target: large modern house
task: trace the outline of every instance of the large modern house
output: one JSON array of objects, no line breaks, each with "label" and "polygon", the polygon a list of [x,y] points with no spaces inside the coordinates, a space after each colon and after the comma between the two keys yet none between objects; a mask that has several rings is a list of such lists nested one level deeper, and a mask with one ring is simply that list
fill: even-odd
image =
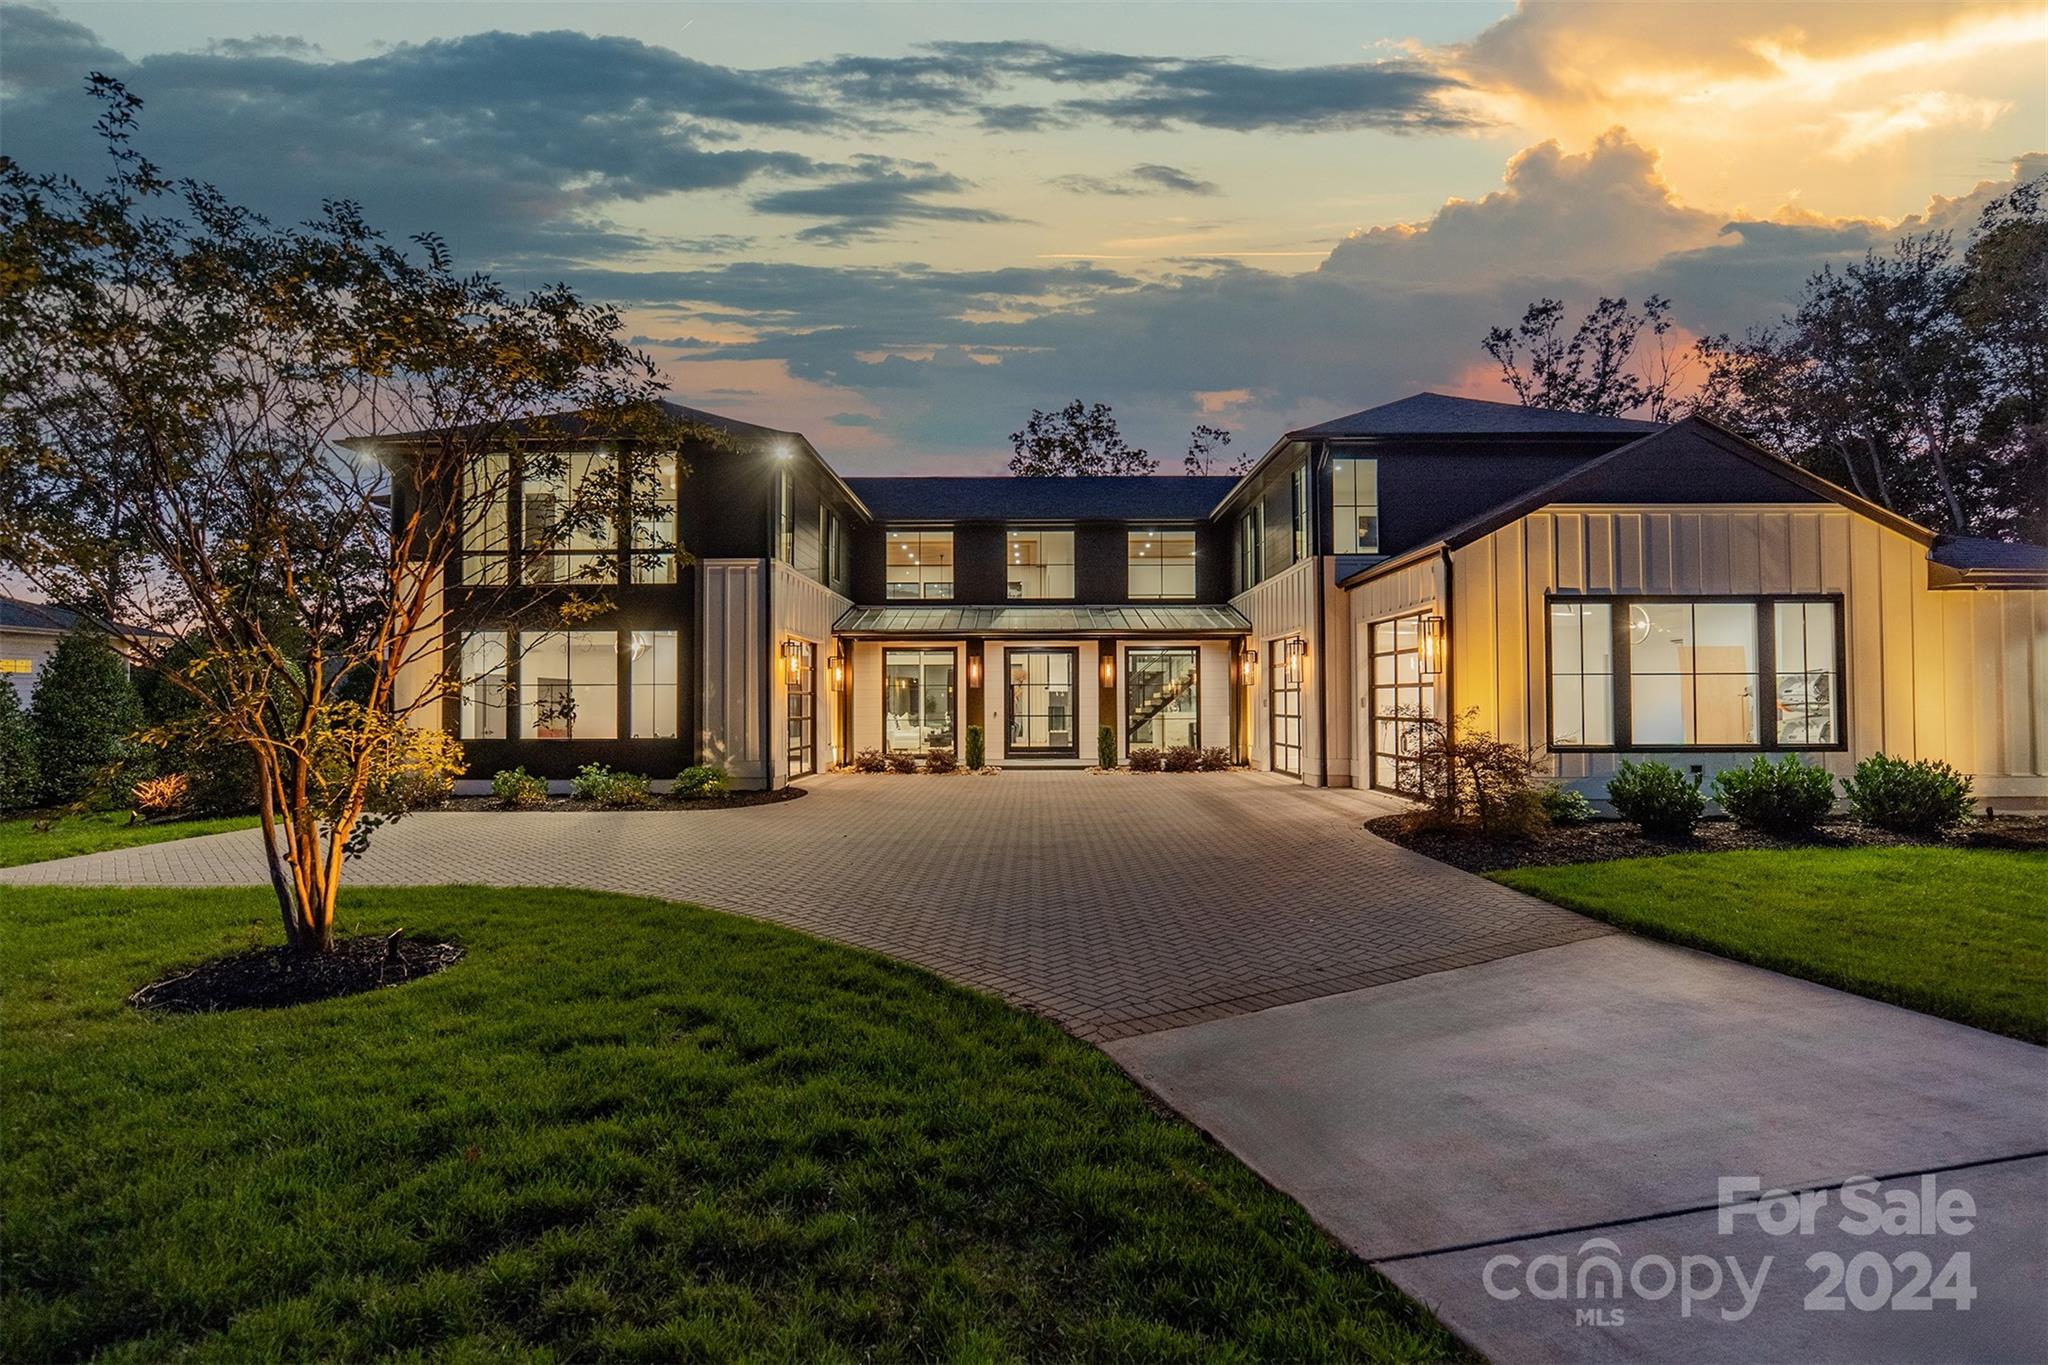
[{"label": "large modern house", "polygon": [[[1285,434],[1242,478],[840,478],[805,437],[682,408],[677,414],[724,433],[671,481],[683,561],[637,559],[609,539],[520,553],[520,510],[549,489],[517,487],[442,575],[451,625],[439,659],[416,665],[409,686],[461,677],[439,720],[466,743],[474,781],[516,764],[558,780],[594,760],[664,777],[695,761],[723,763],[741,786],[780,786],[865,750],[961,748],[966,726],[982,725],[989,761],[1009,767],[1092,765],[1100,726],[1118,747],[1220,746],[1238,762],[1310,784],[1409,790],[1416,717],[1476,709],[1478,725],[1546,755],[1554,773],[1596,798],[1621,757],[1654,755],[1708,773],[1760,753],[1799,752],[1842,772],[1871,752],[1944,759],[1973,776],[1980,797],[2000,806],[2048,805],[2048,548],[1936,536],[1699,418],[1663,425],[1424,393]],[[576,558],[611,581],[607,614],[528,636],[470,603],[561,592]],[[372,447],[401,468],[403,441]]]}]

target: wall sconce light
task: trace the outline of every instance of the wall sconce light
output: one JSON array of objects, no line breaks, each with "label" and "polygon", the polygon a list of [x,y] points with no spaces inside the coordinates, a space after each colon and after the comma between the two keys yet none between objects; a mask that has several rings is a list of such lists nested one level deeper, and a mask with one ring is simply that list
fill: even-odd
[{"label": "wall sconce light", "polygon": [[980,657],[971,655],[967,662],[967,670],[968,682],[970,686],[980,686],[981,676],[982,663]]},{"label": "wall sconce light", "polygon": [[828,681],[830,688],[834,691],[842,690],[845,684],[846,668],[846,661],[843,655],[836,653],[827,658]]},{"label": "wall sconce light", "polygon": [[1100,665],[1100,676],[1103,687],[1110,687],[1114,685],[1116,676],[1116,666],[1114,653],[1105,653],[1102,657]]},{"label": "wall sconce light", "polygon": [[1297,638],[1288,640],[1284,648],[1285,663],[1290,681],[1298,682],[1302,675],[1308,648],[1304,640]]},{"label": "wall sconce light", "polygon": [[1240,654],[1239,669],[1240,682],[1249,687],[1256,683],[1260,653],[1255,649],[1246,649]]},{"label": "wall sconce light", "polygon": [[1418,639],[1418,660],[1420,672],[1425,675],[1439,675],[1443,670],[1446,642],[1445,618],[1438,614],[1430,614],[1423,618]]}]

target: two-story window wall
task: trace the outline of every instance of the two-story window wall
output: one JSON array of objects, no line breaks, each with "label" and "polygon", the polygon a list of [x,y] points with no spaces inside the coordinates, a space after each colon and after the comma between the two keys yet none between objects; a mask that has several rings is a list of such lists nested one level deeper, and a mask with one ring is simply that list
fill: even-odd
[{"label": "two-story window wall", "polygon": [[[494,586],[515,582],[530,586],[675,582],[679,469],[672,457],[637,471],[606,452],[574,451],[542,456],[487,455],[475,461],[465,478],[460,583],[465,586]],[[661,511],[635,520],[629,541],[622,547],[616,531],[629,505],[659,505]],[[628,491],[624,481],[630,474],[642,480],[642,486]]]},{"label": "two-story window wall", "polygon": [[954,596],[954,533],[949,529],[890,527],[886,535],[885,580],[886,597],[893,600],[948,600]]},{"label": "two-story window wall", "polygon": [[1194,530],[1151,529],[1130,531],[1127,535],[1127,593],[1134,600],[1193,601],[1197,594],[1196,558],[1197,538]]},{"label": "two-story window wall", "polygon": [[1075,533],[1070,529],[1009,529],[1006,536],[1007,597],[1014,600],[1071,600],[1075,594]]}]

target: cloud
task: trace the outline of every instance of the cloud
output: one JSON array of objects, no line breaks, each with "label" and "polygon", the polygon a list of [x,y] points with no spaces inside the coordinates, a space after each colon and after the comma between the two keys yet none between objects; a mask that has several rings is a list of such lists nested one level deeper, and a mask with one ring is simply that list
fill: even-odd
[{"label": "cloud", "polygon": [[1014,221],[1011,216],[993,209],[934,201],[932,196],[958,194],[970,189],[970,183],[929,163],[901,162],[877,156],[856,156],[850,175],[825,184],[777,191],[754,197],[751,207],[761,212],[826,218],[796,233],[798,240],[839,246],[861,238],[875,237],[908,222],[1001,223]]},{"label": "cloud", "polygon": [[1924,91],[1900,96],[1874,108],[1846,111],[1835,116],[1840,131],[1829,150],[1837,157],[1851,158],[1888,146],[1907,137],[1938,128],[1967,126],[1986,130],[2013,108],[2012,102],[1936,91]]},{"label": "cloud", "polygon": [[851,412],[832,413],[827,419],[833,426],[845,428],[868,428],[880,425],[880,419],[867,414]]},{"label": "cloud", "polygon": [[1123,197],[1163,193],[1174,193],[1205,196],[1220,194],[1220,186],[1170,165],[1145,162],[1132,168],[1116,179],[1078,174],[1055,176],[1046,182],[1073,193]]}]

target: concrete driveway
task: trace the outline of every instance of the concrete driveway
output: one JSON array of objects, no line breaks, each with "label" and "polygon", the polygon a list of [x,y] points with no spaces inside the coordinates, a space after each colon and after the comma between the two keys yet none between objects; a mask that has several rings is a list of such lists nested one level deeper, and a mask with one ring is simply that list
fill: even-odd
[{"label": "concrete driveway", "polygon": [[[354,875],[359,882],[577,885],[700,901],[898,956],[1043,1012],[1105,1047],[1134,1076],[1301,1202],[1323,1225],[1498,1360],[2048,1360],[2048,1051],[1757,970],[1635,939],[1386,844],[1361,831],[1361,800],[1238,774],[1146,777],[1012,772],[993,778],[828,777],[796,802],[720,813],[422,815],[382,832]],[[243,832],[1,871],[0,882],[255,884],[262,880],[257,837]],[[1926,1175],[1974,1199],[1970,1230],[1858,1237],[1841,1230],[1843,1180],[1867,1174],[1917,1194]],[[1722,1176],[1830,1193],[1811,1234],[1766,1235],[1746,1213],[1723,1235],[1714,1210]],[[1718,1293],[1580,1298],[1576,1263],[1593,1244],[1657,1288],[1659,1259],[1700,1280],[1714,1257]],[[1887,1306],[1914,1280],[1913,1250],[1930,1257],[1930,1274],[1965,1253],[1977,1297],[1970,1308]],[[1809,1256],[1882,1257],[1887,1293],[1864,1264],[1842,1309],[1806,1306],[1822,1275]],[[1773,1259],[1751,1311],[1733,1322],[1722,1316],[1766,1255]],[[1547,1297],[1558,1263],[1574,1288]]]}]

